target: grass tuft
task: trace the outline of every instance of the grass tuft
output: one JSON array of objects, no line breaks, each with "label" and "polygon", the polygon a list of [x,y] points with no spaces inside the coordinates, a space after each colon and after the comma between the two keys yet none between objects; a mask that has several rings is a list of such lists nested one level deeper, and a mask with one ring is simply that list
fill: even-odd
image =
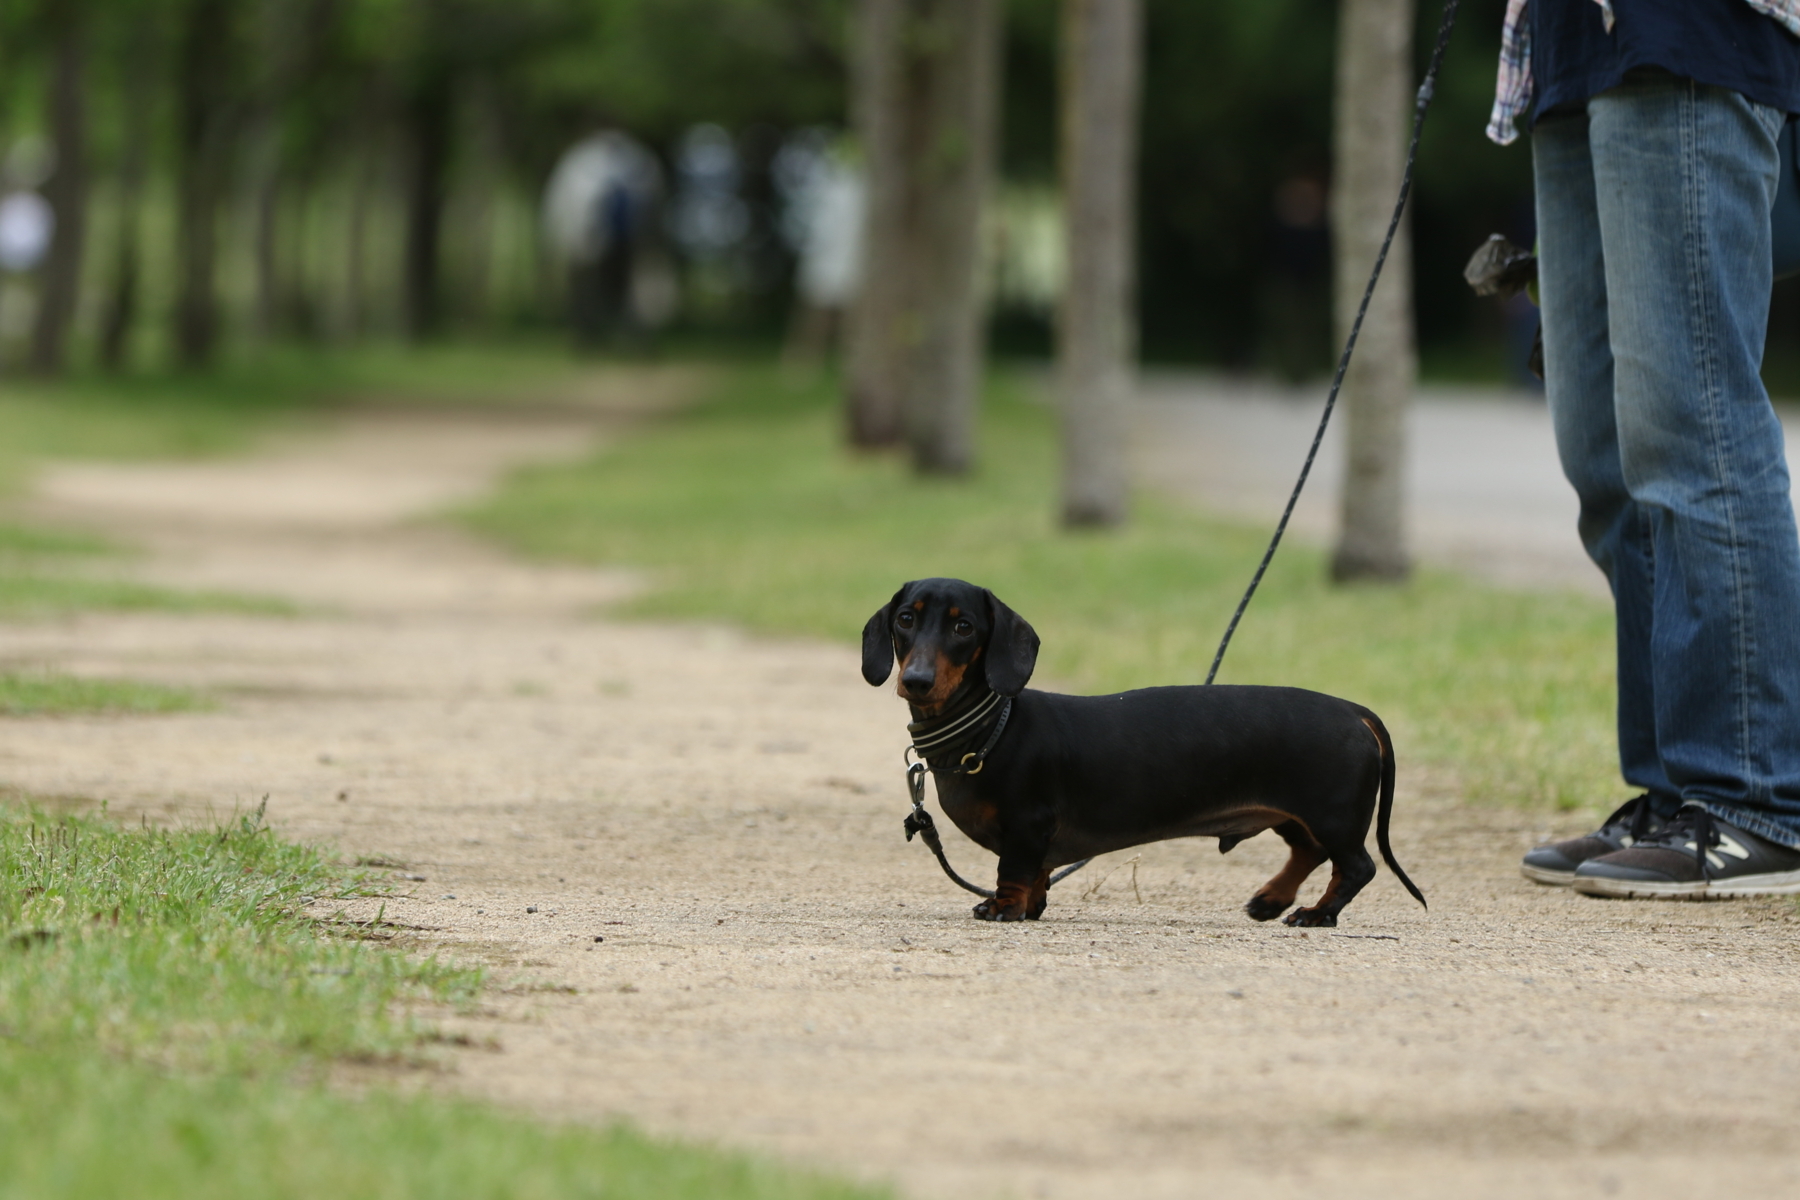
[{"label": "grass tuft", "polygon": [[449,1000],[469,994],[478,975],[319,937],[300,915],[303,898],[354,895],[364,884],[318,852],[272,837],[257,810],[215,830],[128,830],[101,820],[28,814],[0,816],[0,942],[13,950],[0,964],[0,1023],[20,1042],[46,1050],[92,1048],[121,1061],[206,1070],[274,1069],[318,1056],[381,1060],[401,1057],[415,1045],[420,1027],[399,1013],[404,1001]]},{"label": "grass tuft", "polygon": [[116,553],[118,548],[111,542],[92,535],[6,524],[0,524],[0,559],[29,558],[52,556],[96,556]]},{"label": "grass tuft", "polygon": [[314,849],[281,841],[254,811],[215,829],[128,829],[106,820],[0,809],[0,1164],[0,1200],[77,1200],[128,1195],[141,1200],[224,1200],[251,1195],[279,1200],[341,1195],[379,1199],[593,1197],[611,1200],[875,1200],[887,1194],[778,1168],[752,1158],[669,1144],[620,1128],[597,1130],[549,1125],[478,1104],[376,1089],[357,1099],[320,1083],[335,1062],[419,1063],[434,1031],[412,1014],[421,1004],[463,1006],[478,994],[480,973],[356,940],[328,937],[304,914],[310,899],[366,894],[373,882]]},{"label": "grass tuft", "polygon": [[131,681],[81,678],[49,674],[0,673],[0,716],[48,716],[82,714],[161,714],[213,708],[211,700],[191,690]]},{"label": "grass tuft", "polygon": [[0,618],[37,618],[58,616],[77,611],[165,612],[170,613],[219,612],[269,616],[290,616],[299,611],[297,606],[283,599],[225,592],[177,590],[125,581],[35,574],[11,574],[0,569]]}]

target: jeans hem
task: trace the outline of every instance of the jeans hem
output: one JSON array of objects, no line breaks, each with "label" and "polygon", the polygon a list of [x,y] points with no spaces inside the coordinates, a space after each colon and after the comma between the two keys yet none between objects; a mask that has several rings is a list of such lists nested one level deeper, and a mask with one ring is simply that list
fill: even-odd
[{"label": "jeans hem", "polygon": [[1713,801],[1688,801],[1702,806],[1712,815],[1757,836],[1792,850],[1800,850],[1800,829],[1793,828],[1770,817],[1767,813]]}]

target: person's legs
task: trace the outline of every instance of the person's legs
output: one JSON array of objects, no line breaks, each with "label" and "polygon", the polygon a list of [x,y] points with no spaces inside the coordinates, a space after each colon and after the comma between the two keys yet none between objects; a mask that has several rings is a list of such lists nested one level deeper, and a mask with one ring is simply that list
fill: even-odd
[{"label": "person's legs", "polygon": [[1622,775],[1629,784],[1648,793],[1659,816],[1671,816],[1680,802],[1657,753],[1653,675],[1651,669],[1652,581],[1649,522],[1625,484],[1614,404],[1614,360],[1611,346],[1606,273],[1587,114],[1577,113],[1541,119],[1532,135],[1539,242],[1539,297],[1542,307],[1546,393],[1563,470],[1580,498],[1579,532],[1588,554],[1607,576],[1616,602],[1617,722]]},{"label": "person's legs", "polygon": [[[1780,845],[1800,848],[1800,556],[1780,427],[1759,377],[1771,286],[1770,223],[1782,115],[1733,93],[1658,74],[1633,79],[1589,101],[1587,137],[1605,273],[1604,289],[1620,461],[1631,499],[1614,527],[1619,547],[1634,544],[1633,524],[1647,529],[1652,593],[1647,679],[1631,684],[1621,651],[1621,750],[1630,687],[1641,687],[1654,712],[1654,743],[1664,776],[1688,803]],[[1552,342],[1566,309],[1552,309],[1554,288],[1546,292],[1546,367],[1555,372],[1558,353],[1591,353],[1591,343]],[[1628,607],[1621,582],[1634,565],[1615,548],[1611,565],[1624,647]],[[1546,266],[1553,259],[1552,223],[1541,220]]]}]

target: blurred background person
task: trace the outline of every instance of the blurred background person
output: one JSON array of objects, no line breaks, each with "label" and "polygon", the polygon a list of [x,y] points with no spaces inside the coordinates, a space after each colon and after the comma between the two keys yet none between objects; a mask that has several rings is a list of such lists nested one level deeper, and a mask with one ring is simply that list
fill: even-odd
[{"label": "blurred background person", "polygon": [[1327,216],[1327,191],[1317,172],[1304,171],[1291,174],[1274,189],[1270,209],[1269,240],[1262,292],[1264,366],[1290,382],[1301,382],[1330,369],[1330,318],[1331,242]]},{"label": "blurred background person", "polygon": [[778,154],[773,168],[782,205],[781,232],[796,258],[794,300],[783,358],[792,365],[823,364],[839,342],[844,312],[859,283],[865,206],[864,179],[848,145],[826,128],[808,129],[789,139]]},{"label": "blurred background person", "polygon": [[613,340],[635,341],[670,315],[657,305],[641,303],[648,288],[638,286],[639,273],[656,269],[650,253],[663,198],[663,170],[654,156],[631,136],[615,130],[593,134],[570,147],[560,158],[545,188],[542,216],[546,241],[565,270],[569,322],[579,345],[592,348]]},{"label": "blurred background person", "polygon": [[14,144],[0,166],[0,365],[9,365],[17,359],[14,350],[33,328],[37,299],[34,275],[47,257],[55,234],[55,212],[39,190],[54,169],[51,153],[41,139],[27,137]]}]

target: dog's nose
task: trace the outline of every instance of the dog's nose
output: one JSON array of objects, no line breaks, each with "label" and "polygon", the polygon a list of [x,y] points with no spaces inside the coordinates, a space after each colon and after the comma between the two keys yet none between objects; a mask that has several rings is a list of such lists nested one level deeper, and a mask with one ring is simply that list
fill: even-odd
[{"label": "dog's nose", "polygon": [[901,685],[910,695],[923,696],[930,692],[935,682],[935,673],[928,669],[916,669],[910,667],[902,673]]}]

